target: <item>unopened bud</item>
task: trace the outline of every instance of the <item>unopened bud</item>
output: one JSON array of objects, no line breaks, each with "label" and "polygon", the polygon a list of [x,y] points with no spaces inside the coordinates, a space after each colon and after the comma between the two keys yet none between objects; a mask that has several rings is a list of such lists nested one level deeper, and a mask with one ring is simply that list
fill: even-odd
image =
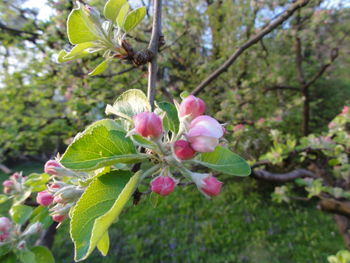
[{"label": "unopened bud", "polygon": [[48,206],[53,202],[54,198],[52,194],[51,194],[47,191],[42,191],[37,194],[37,198],[36,199],[37,203],[44,206]]},{"label": "unopened bud", "polygon": [[214,196],[218,195],[221,191],[222,183],[213,176],[210,174],[192,173],[191,176],[192,179],[196,184],[199,190],[205,195],[211,197],[209,196]]},{"label": "unopened bud", "polygon": [[173,178],[170,176],[166,176],[160,175],[151,181],[151,188],[152,192],[154,192],[163,196],[166,196],[170,194],[174,189],[177,183],[174,178]]},{"label": "unopened bud", "polygon": [[9,233],[7,232],[4,232],[0,233],[0,242],[4,242],[8,240],[9,236]]},{"label": "unopened bud", "polygon": [[183,160],[187,160],[193,158],[196,152],[193,149],[190,145],[188,141],[183,140],[179,140],[174,143],[174,150],[175,154],[179,159]]},{"label": "unopened bud", "polygon": [[205,112],[205,104],[203,100],[192,95],[190,95],[183,100],[180,105],[180,111],[179,113],[180,117],[190,116],[190,118],[191,120],[201,115]]},{"label": "unopened bud", "polygon": [[61,223],[62,222],[66,219],[66,215],[54,214],[53,216],[52,214],[52,219],[53,221]]},{"label": "unopened bud", "polygon": [[5,217],[0,217],[0,232],[6,232],[12,227],[12,223],[9,218]]},{"label": "unopened bud", "polygon": [[22,250],[26,248],[26,241],[22,240],[18,243],[17,248],[20,250]]},{"label": "unopened bud", "polygon": [[135,129],[136,133],[144,137],[156,138],[160,136],[161,135],[163,131],[161,118],[159,116],[152,112],[143,112],[138,114],[132,119],[134,119]]},{"label": "unopened bud", "polygon": [[45,173],[52,175],[57,175],[58,173],[57,168],[61,168],[62,166],[55,160],[50,160],[46,162],[44,168]]}]

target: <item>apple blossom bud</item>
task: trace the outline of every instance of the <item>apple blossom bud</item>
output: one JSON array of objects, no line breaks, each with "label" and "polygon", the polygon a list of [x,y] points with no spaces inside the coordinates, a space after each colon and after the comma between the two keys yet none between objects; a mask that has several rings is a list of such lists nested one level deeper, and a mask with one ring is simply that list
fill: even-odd
[{"label": "apple blossom bud", "polygon": [[163,131],[161,118],[159,116],[152,112],[143,112],[134,116],[134,120],[135,128],[136,133],[144,137],[148,137],[155,138],[159,137],[162,133]]},{"label": "apple blossom bud", "polygon": [[221,125],[213,118],[209,116],[204,115],[196,118],[191,122],[190,126],[189,131],[186,136],[192,147],[195,151],[200,152],[212,152],[219,143],[219,139],[224,135],[224,132]]},{"label": "apple blossom bud", "polygon": [[175,154],[179,159],[183,160],[187,160],[193,158],[196,152],[193,149],[190,145],[188,141],[183,140],[179,140],[174,143],[174,150]]},{"label": "apple blossom bud", "polygon": [[244,129],[245,127],[245,125],[243,124],[238,124],[234,126],[233,129],[234,132],[237,132]]},{"label": "apple blossom bud", "polygon": [[210,196],[215,196],[219,194],[221,190],[222,184],[222,183],[213,176],[209,175],[209,176],[203,179],[204,184],[201,189],[204,193]]},{"label": "apple blossom bud", "polygon": [[344,116],[349,112],[350,108],[349,106],[344,106],[344,109],[343,107],[342,111],[340,115]]},{"label": "apple blossom bud", "polygon": [[10,176],[11,179],[16,180],[20,179],[21,175],[20,173],[16,172],[14,173]]},{"label": "apple blossom bud", "polygon": [[22,240],[18,243],[17,248],[17,249],[22,250],[26,248],[26,241],[24,240]]},{"label": "apple blossom bud", "polygon": [[25,236],[32,235],[38,233],[42,230],[42,224],[39,222],[37,222],[31,225],[24,231],[22,235]]},{"label": "apple blossom bud", "polygon": [[66,215],[55,214],[53,215],[52,216],[52,220],[56,222],[60,222],[59,223],[64,221],[66,219]]},{"label": "apple blossom bud", "polygon": [[55,160],[50,160],[46,162],[44,168],[45,173],[52,175],[57,175],[58,172],[57,172],[56,168],[61,168],[62,166]]},{"label": "apple blossom bud", "polygon": [[9,218],[5,217],[0,217],[0,232],[6,232],[12,227],[12,223]]},{"label": "apple blossom bud", "polygon": [[52,194],[51,194],[47,191],[42,191],[37,194],[37,198],[36,199],[37,203],[43,206],[48,206],[53,202],[54,198]]},{"label": "apple blossom bud", "polygon": [[170,176],[166,176],[160,175],[151,181],[151,191],[163,196],[166,196],[170,194],[174,189],[177,183],[174,178],[173,178]]},{"label": "apple blossom bud", "polygon": [[191,95],[187,97],[181,102],[180,107],[179,113],[180,117],[190,116],[191,119],[193,119],[201,115],[205,112],[205,104],[203,100],[192,95]]},{"label": "apple blossom bud", "polygon": [[0,242],[5,242],[9,237],[9,233],[7,232],[3,232],[1,233],[0,234]]},{"label": "apple blossom bud", "polygon": [[10,188],[14,186],[14,182],[11,180],[6,180],[3,182],[3,186],[6,187]]}]

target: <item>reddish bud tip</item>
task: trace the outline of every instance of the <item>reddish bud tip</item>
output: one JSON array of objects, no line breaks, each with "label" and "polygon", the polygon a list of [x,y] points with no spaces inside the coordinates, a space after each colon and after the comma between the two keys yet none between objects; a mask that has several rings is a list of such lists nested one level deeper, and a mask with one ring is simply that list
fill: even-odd
[{"label": "reddish bud tip", "polygon": [[165,196],[169,195],[174,189],[177,183],[175,181],[172,177],[168,176],[162,176],[160,175],[151,181],[151,188],[152,192],[154,192],[160,195]]},{"label": "reddish bud tip", "polygon": [[0,232],[6,232],[12,227],[12,223],[9,218],[5,217],[0,217]]},{"label": "reddish bud tip", "polygon": [[14,186],[14,182],[10,180],[6,180],[1,184],[5,187],[6,187],[10,188]]},{"label": "reddish bud tip", "polygon": [[4,232],[0,234],[0,242],[5,242],[9,237],[9,233],[8,232]]},{"label": "reddish bud tip", "polygon": [[63,167],[56,161],[54,160],[50,160],[46,162],[44,168],[45,173],[52,175],[57,175],[57,170],[56,172],[55,168],[59,168]]},{"label": "reddish bud tip", "polygon": [[183,100],[180,105],[180,109],[179,113],[180,117],[183,117],[188,115],[193,119],[199,116],[204,114],[205,110],[205,104],[203,100],[192,95],[190,95]]},{"label": "reddish bud tip", "polygon": [[46,191],[42,191],[37,194],[37,198],[36,199],[37,203],[43,206],[48,206],[52,203],[54,199],[53,195]]},{"label": "reddish bud tip", "polygon": [[222,183],[213,176],[210,175],[203,179],[203,183],[204,183],[201,189],[204,193],[210,196],[214,196],[218,195],[221,191]]},{"label": "reddish bud tip", "polygon": [[144,137],[148,137],[155,138],[159,137],[162,134],[163,130],[162,125],[162,121],[159,116],[154,113],[150,112],[143,112],[134,116],[134,120],[135,128],[136,133]]},{"label": "reddish bud tip", "polygon": [[52,216],[53,221],[58,222],[59,222],[59,223],[64,221],[66,218],[66,216],[64,215],[55,214],[53,215]]},{"label": "reddish bud tip", "polygon": [[183,160],[187,160],[193,158],[196,152],[193,149],[190,145],[188,141],[183,140],[179,140],[174,143],[174,150],[175,154],[179,159]]}]

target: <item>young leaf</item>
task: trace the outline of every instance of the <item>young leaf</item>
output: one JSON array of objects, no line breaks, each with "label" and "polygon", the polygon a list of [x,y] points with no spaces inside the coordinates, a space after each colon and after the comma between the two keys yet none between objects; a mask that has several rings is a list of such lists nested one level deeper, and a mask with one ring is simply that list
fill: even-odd
[{"label": "young leaf", "polygon": [[117,24],[119,28],[123,29],[124,24],[125,22],[126,16],[129,10],[130,6],[128,2],[126,2],[122,7],[119,12],[118,16],[117,17]]},{"label": "young leaf", "polygon": [[69,15],[68,17],[67,24],[67,32],[69,40],[72,44],[78,44],[86,42],[95,41],[99,39],[95,30],[95,25],[86,18],[85,15],[82,10],[82,5],[79,5],[78,8],[73,9]]},{"label": "young leaf", "polygon": [[125,19],[125,21],[123,27],[123,28],[125,32],[129,32],[133,29],[142,21],[146,14],[146,9],[145,7],[142,7],[138,8],[129,13]]},{"label": "young leaf", "polygon": [[125,0],[108,0],[104,7],[104,14],[105,18],[110,20],[114,23],[116,23],[116,19],[122,7],[127,1]]},{"label": "young leaf", "polygon": [[251,167],[247,164],[245,160],[238,155],[232,152],[228,149],[220,146],[217,146],[213,152],[203,153],[199,155],[199,159],[195,161],[202,165],[222,173],[231,175],[240,176],[248,176],[251,172]]},{"label": "young leaf", "polygon": [[30,223],[40,222],[42,224],[43,228],[45,228],[49,227],[52,222],[53,222],[49,212],[48,208],[43,206],[39,206],[35,208],[30,218]]},{"label": "young leaf", "polygon": [[131,138],[134,143],[139,146],[141,146],[145,148],[152,149],[158,149],[158,146],[153,142],[141,136],[136,134],[137,135],[132,135]]},{"label": "young leaf", "polygon": [[35,259],[36,263],[55,263],[55,260],[50,250],[47,248],[43,246],[36,246],[31,249],[31,252],[35,255]]},{"label": "young leaf", "polygon": [[175,106],[174,105],[167,102],[162,102],[157,104],[157,106],[167,114],[163,120],[164,129],[172,131],[176,133],[178,131],[179,127],[179,120],[177,111]]},{"label": "young leaf", "polygon": [[36,260],[35,255],[34,253],[28,250],[19,250],[19,253],[17,255],[20,261],[20,262],[25,263],[39,263]]},{"label": "young leaf", "polygon": [[88,74],[88,75],[93,76],[98,75],[102,73],[107,69],[108,63],[111,60],[107,59],[105,60],[98,65],[93,71]]},{"label": "young leaf", "polygon": [[62,58],[66,60],[71,60],[82,57],[81,54],[86,55],[90,53],[86,50],[93,47],[97,44],[94,42],[85,42],[83,43],[82,43],[75,45],[69,53]]},{"label": "young leaf", "polygon": [[99,241],[98,240],[97,247],[99,251],[100,251],[103,256],[106,256],[108,254],[110,242],[108,232],[108,230],[107,230]]},{"label": "young leaf", "polygon": [[[116,221],[122,209],[133,193],[136,188],[140,174],[138,173],[133,176],[131,172],[127,171],[114,171],[97,177],[88,187],[73,209],[72,218],[70,225],[70,229],[71,237],[75,245],[75,260],[80,261],[86,259],[91,252],[92,252],[99,242],[106,242],[106,232],[112,223]],[[102,250],[106,252],[106,245]]]},{"label": "young leaf", "polygon": [[106,114],[115,114],[122,117],[130,119],[137,114],[143,112],[147,111],[151,111],[151,107],[146,96],[145,95],[141,90],[135,89],[129,89],[129,90],[120,95],[114,103],[113,106],[107,105],[106,112]]},{"label": "young leaf", "polygon": [[24,224],[30,217],[33,211],[33,208],[23,205],[15,205],[17,206],[13,206],[9,212],[13,221],[18,224]]},{"label": "young leaf", "polygon": [[124,132],[115,130],[108,130],[105,126],[99,125],[101,126],[96,126],[87,132],[85,132],[75,139],[73,143],[68,147],[61,160],[61,164],[67,168],[78,171],[91,170],[119,163],[134,163],[146,158],[146,155],[142,154],[137,154],[134,146],[131,140],[125,137],[126,135]]}]

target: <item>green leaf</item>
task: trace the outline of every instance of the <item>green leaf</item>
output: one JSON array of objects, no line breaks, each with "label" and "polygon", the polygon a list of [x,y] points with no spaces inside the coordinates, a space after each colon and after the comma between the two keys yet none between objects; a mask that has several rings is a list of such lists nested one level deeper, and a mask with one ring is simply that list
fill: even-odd
[{"label": "green leaf", "polygon": [[106,110],[106,114],[114,114],[120,116],[124,118],[130,119],[137,114],[142,112],[151,111],[151,105],[150,105],[148,100],[144,93],[140,90],[136,89],[129,89],[129,90],[120,95],[114,103],[113,106],[107,105]]},{"label": "green leaf", "polygon": [[31,252],[35,255],[35,259],[37,263],[55,263],[55,260],[50,250],[46,247],[40,246],[36,246],[31,249]]},{"label": "green leaf", "polygon": [[69,40],[72,44],[78,44],[86,42],[95,41],[99,39],[98,35],[96,31],[95,25],[87,18],[82,9],[82,5],[79,4],[78,8],[72,10],[68,17],[67,22],[67,32]]},{"label": "green leaf", "polygon": [[146,158],[148,155],[141,154],[137,154],[134,146],[131,140],[125,137],[126,135],[124,132],[115,130],[109,130],[103,125],[95,127],[89,131],[84,133],[74,140],[63,155],[60,163],[65,167],[74,170],[91,170],[107,166],[110,166],[117,163],[134,163]]},{"label": "green leaf", "polygon": [[91,54],[86,50],[93,47],[97,45],[96,44],[95,42],[85,42],[83,43],[82,43],[75,45],[69,53],[62,58],[66,60],[71,60],[79,58],[88,54]]},{"label": "green leaf", "polygon": [[32,252],[28,250],[20,250],[17,255],[18,255],[19,260],[23,263],[37,263],[35,256],[36,255]]},{"label": "green leaf", "polygon": [[33,208],[30,207],[25,205],[16,205],[11,208],[9,212],[11,216],[13,221],[18,224],[24,224],[30,217],[33,211]]},{"label": "green leaf", "polygon": [[106,256],[108,254],[110,242],[108,232],[107,230],[99,241],[98,240],[97,247],[99,251],[100,251],[103,256]]},{"label": "green leaf", "polygon": [[43,228],[46,228],[50,226],[52,222],[53,222],[49,212],[48,208],[43,206],[39,206],[35,208],[30,218],[30,223],[32,224],[36,222],[40,222],[42,224]]},{"label": "green leaf", "polygon": [[[130,171],[113,171],[112,172],[99,176],[90,184],[73,209],[70,227],[71,237],[75,245],[75,260],[80,261],[86,259],[100,241],[102,238],[102,243],[106,241],[106,232],[112,223],[116,221],[122,209],[133,193],[136,188],[140,176],[139,172],[133,176]],[[103,252],[107,252],[104,248]]]},{"label": "green leaf", "polygon": [[141,136],[136,134],[131,136],[132,141],[137,145],[141,146],[145,148],[152,149],[158,149],[158,146],[153,142]]},{"label": "green leaf", "polygon": [[3,204],[4,203],[9,199],[7,195],[1,194],[0,195],[0,204]]},{"label": "green leaf", "polygon": [[121,8],[127,1],[125,0],[108,0],[104,7],[104,14],[105,18],[110,20],[114,23],[115,23]]},{"label": "green leaf", "polygon": [[98,65],[93,71],[88,74],[88,75],[93,76],[94,76],[98,75],[102,73],[107,69],[109,61],[111,60],[107,59],[105,60]]},{"label": "green leaf", "polygon": [[18,261],[16,255],[13,253],[9,253],[1,257],[0,258],[0,262],[3,263],[18,263]]},{"label": "green leaf", "polygon": [[37,192],[42,191],[46,189],[46,183],[50,180],[50,176],[49,175],[44,173],[42,174],[32,173],[34,174],[29,175],[26,180],[24,184],[26,186],[31,188],[32,192]]},{"label": "green leaf", "polygon": [[31,194],[31,190],[27,190],[27,191],[20,193],[22,194],[16,195],[15,196],[13,200],[13,204],[15,205],[19,205],[23,203]]},{"label": "green leaf", "polygon": [[[11,244],[7,243],[7,244],[5,243],[3,244],[1,244],[0,249],[0,259],[2,259],[2,257],[8,254],[12,249]],[[2,261],[0,261],[0,262],[4,262]]]},{"label": "green leaf", "polygon": [[177,110],[175,106],[174,105],[167,102],[162,102],[157,104],[157,106],[166,113],[165,119],[164,117],[163,119],[163,124],[165,129],[168,130],[172,131],[176,133],[178,131],[179,127],[179,120]]},{"label": "green leaf", "polygon": [[124,23],[123,28],[125,32],[129,32],[133,29],[142,21],[146,14],[146,9],[145,7],[141,7],[139,8],[138,8],[129,13],[126,18]]},{"label": "green leaf", "polygon": [[238,155],[232,152],[228,149],[220,146],[217,146],[213,152],[199,154],[199,159],[194,161],[200,164],[207,167],[222,173],[231,175],[240,176],[247,176],[251,173],[251,169],[245,160]]},{"label": "green leaf", "polygon": [[119,28],[123,29],[124,21],[125,23],[126,16],[129,10],[130,6],[128,2],[126,2],[122,7],[119,12],[118,16],[117,17],[117,24]]}]

